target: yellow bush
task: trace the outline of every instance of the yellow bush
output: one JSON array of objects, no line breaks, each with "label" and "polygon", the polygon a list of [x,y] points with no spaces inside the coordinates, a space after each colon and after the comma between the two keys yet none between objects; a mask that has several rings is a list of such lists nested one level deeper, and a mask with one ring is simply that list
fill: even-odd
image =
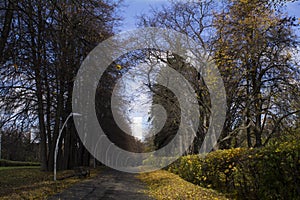
[{"label": "yellow bush", "polygon": [[209,188],[213,188],[225,193],[230,194],[236,198],[243,199],[298,199],[300,196],[300,146],[297,141],[292,141],[271,145],[267,147],[259,149],[235,148],[237,149],[220,150],[209,153],[204,159],[196,155],[183,156],[169,167],[169,171],[177,174],[186,180],[195,184]]}]

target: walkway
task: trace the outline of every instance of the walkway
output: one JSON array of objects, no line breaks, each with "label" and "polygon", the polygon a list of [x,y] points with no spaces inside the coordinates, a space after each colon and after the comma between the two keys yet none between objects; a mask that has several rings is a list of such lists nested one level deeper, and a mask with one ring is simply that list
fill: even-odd
[{"label": "walkway", "polygon": [[153,199],[143,193],[143,190],[145,190],[145,185],[139,179],[135,178],[135,174],[131,174],[117,171],[110,169],[104,169],[96,178],[89,180],[76,184],[59,194],[53,196],[48,199],[53,200],[63,199],[70,200],[70,199],[75,200],[84,199],[93,200],[97,200],[101,199],[106,200],[132,200],[136,199],[141,200],[149,200]]}]

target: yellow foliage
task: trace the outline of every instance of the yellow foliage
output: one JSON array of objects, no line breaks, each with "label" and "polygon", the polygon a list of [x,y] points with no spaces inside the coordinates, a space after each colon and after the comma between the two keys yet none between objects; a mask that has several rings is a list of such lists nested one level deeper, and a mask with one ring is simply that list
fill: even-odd
[{"label": "yellow foliage", "polygon": [[241,3],[247,4],[248,2],[248,0],[240,0]]},{"label": "yellow foliage", "polygon": [[206,189],[188,182],[182,179],[178,176],[174,174],[170,173],[162,170],[149,173],[145,173],[138,175],[138,178],[147,183],[149,189],[148,194],[158,200],[173,199],[171,200],[179,199],[186,200],[190,199],[197,200],[208,200],[215,199],[222,200],[227,198],[215,191],[211,189]]},{"label": "yellow foliage", "polygon": [[17,71],[18,69],[18,65],[17,64],[13,64],[13,66]]},{"label": "yellow foliage", "polygon": [[122,66],[118,64],[116,65],[116,69],[121,70],[122,68]]}]

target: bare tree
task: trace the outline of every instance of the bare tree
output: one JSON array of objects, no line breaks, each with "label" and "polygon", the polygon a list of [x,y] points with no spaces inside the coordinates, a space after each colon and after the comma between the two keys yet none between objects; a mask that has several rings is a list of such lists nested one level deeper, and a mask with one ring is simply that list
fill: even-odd
[{"label": "bare tree", "polygon": [[[0,4],[1,8],[1,25],[3,25],[3,33],[1,32],[1,74],[1,115],[7,116],[4,126],[8,127],[14,124],[18,127],[25,127],[29,131],[32,126],[38,126],[41,140],[41,161],[43,170],[50,170],[53,166],[53,156],[54,148],[60,127],[71,111],[71,103],[73,82],[81,63],[90,50],[100,42],[113,34],[113,29],[119,20],[115,12],[119,4],[118,0],[111,2],[90,0],[62,1],[50,1],[46,2],[38,1],[6,1]],[[63,132],[64,150],[60,157],[60,168],[68,168],[77,165],[88,164],[89,155],[80,141],[70,120],[67,127]]]}]

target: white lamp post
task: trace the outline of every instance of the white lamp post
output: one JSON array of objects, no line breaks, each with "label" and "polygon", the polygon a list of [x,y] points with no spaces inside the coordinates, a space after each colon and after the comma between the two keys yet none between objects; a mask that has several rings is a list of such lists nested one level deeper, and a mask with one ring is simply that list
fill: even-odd
[{"label": "white lamp post", "polygon": [[67,122],[71,116],[81,116],[81,114],[77,113],[70,113],[68,117],[66,119],[64,123],[59,132],[58,138],[57,138],[55,150],[54,155],[54,181],[56,181],[56,172],[57,170],[56,171],[57,165],[57,158],[58,150],[59,142],[62,132],[64,128],[67,123]]}]

